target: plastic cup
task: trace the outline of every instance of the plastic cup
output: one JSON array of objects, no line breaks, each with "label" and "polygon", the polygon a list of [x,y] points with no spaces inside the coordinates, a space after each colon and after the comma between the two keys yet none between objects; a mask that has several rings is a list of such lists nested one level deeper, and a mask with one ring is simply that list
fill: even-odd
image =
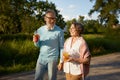
[{"label": "plastic cup", "polygon": [[68,60],[70,56],[68,52],[63,51],[64,61],[67,61]]},{"label": "plastic cup", "polygon": [[34,41],[37,42],[38,41],[40,36],[37,34],[35,34],[34,37]]}]

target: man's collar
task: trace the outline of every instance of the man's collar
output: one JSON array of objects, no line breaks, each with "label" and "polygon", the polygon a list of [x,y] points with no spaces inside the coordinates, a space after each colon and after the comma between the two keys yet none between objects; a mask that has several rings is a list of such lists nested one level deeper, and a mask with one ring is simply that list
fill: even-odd
[{"label": "man's collar", "polygon": [[50,28],[46,25],[45,28],[48,30],[53,30],[55,26],[54,24],[54,26]]}]

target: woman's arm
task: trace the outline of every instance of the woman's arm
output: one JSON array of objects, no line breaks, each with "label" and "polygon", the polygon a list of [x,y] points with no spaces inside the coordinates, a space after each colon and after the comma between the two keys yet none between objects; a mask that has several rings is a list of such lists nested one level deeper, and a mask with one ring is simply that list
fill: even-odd
[{"label": "woman's arm", "polygon": [[73,61],[78,62],[82,64],[89,64],[91,57],[89,56],[84,59],[78,58],[70,58],[66,61]]},{"label": "woman's arm", "polygon": [[89,56],[83,59],[79,58],[72,58],[71,62],[72,61],[74,61],[84,64],[89,64],[91,57]]}]

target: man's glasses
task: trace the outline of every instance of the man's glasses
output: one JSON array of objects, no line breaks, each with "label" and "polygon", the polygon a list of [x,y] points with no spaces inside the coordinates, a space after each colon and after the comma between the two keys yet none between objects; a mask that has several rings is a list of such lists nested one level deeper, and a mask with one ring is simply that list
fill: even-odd
[{"label": "man's glasses", "polygon": [[51,20],[55,20],[57,18],[53,17],[49,17],[45,16],[47,18]]}]

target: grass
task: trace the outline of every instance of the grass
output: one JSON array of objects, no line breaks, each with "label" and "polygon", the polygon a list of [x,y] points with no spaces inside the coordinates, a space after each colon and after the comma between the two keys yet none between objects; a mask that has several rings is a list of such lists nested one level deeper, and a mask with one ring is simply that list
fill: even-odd
[{"label": "grass", "polygon": [[102,35],[94,34],[96,35],[90,34],[88,35],[84,35],[85,40],[86,38],[86,42],[87,42],[91,52],[92,56],[104,55],[105,54],[115,52],[119,52],[120,50],[120,39],[114,38],[113,39],[111,38],[105,37],[107,36]]},{"label": "grass", "polygon": [[[20,34],[16,34],[14,35],[2,35],[0,38],[0,75],[4,75],[12,73],[16,73],[17,72],[33,70],[35,67],[36,61],[39,53],[39,49],[35,47],[32,41],[32,36]],[[84,35],[84,37],[86,41],[88,44],[90,51],[92,55],[92,56],[96,56],[106,54],[113,52],[119,52],[120,50],[120,39],[115,38],[111,36],[111,38],[104,35],[92,34],[86,34],[88,35]],[[21,37],[18,37],[19,36]],[[6,38],[7,37],[9,38]]]},{"label": "grass", "polygon": [[37,51],[39,51],[38,48],[36,48],[31,40],[9,40],[5,41],[0,41],[0,75],[12,73],[23,71],[26,71],[34,69],[38,55],[39,52]]}]

